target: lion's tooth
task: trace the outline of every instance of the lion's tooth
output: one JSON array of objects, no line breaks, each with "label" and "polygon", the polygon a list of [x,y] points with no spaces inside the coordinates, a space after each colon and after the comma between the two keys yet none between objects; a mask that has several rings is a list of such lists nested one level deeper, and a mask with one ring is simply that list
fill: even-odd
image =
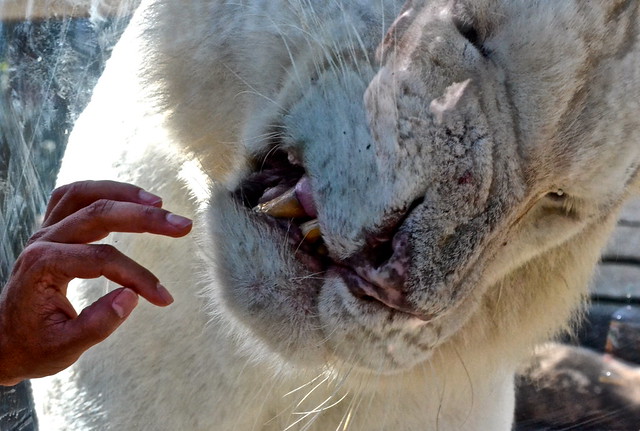
[{"label": "lion's tooth", "polygon": [[327,256],[330,254],[329,253],[328,249],[324,243],[320,242],[315,251],[316,254],[320,256]]},{"label": "lion's tooth", "polygon": [[306,216],[306,213],[296,196],[295,187],[293,187],[281,195],[267,202],[260,204],[254,208],[254,210],[277,218],[294,218]]},{"label": "lion's tooth", "polygon": [[317,241],[321,236],[321,232],[319,224],[317,219],[314,219],[301,224],[300,227],[305,241],[313,243]]}]

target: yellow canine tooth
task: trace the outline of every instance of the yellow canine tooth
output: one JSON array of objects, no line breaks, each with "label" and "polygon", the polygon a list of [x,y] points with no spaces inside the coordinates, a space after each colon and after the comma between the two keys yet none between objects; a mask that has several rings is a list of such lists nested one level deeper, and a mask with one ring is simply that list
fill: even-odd
[{"label": "yellow canine tooth", "polygon": [[308,242],[313,243],[317,241],[321,238],[321,232],[319,224],[317,219],[314,219],[301,224],[300,226],[304,239],[304,241]]},{"label": "yellow canine tooth", "polygon": [[326,246],[323,242],[320,242],[315,251],[316,254],[320,256],[328,256],[329,254],[329,252]]},{"label": "yellow canine tooth", "polygon": [[277,218],[297,218],[306,216],[306,212],[296,197],[295,186],[281,195],[267,202],[257,205],[254,210],[271,216]]}]

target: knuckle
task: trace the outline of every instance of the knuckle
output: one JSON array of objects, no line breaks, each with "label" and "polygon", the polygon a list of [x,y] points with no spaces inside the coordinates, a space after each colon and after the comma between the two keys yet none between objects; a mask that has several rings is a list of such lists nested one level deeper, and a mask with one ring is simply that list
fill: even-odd
[{"label": "knuckle", "polygon": [[93,251],[95,259],[102,262],[108,261],[112,261],[117,259],[120,253],[115,247],[109,244],[98,244],[92,246]]},{"label": "knuckle", "polygon": [[70,184],[71,189],[74,194],[81,194],[86,192],[90,185],[94,183],[94,181],[88,180],[83,180],[85,181],[80,181],[74,182]]},{"label": "knuckle", "polygon": [[28,246],[37,242],[38,242],[48,233],[49,229],[48,227],[44,227],[46,228],[42,228],[33,234],[28,240],[26,245]]},{"label": "knuckle", "polygon": [[100,324],[96,324],[98,323],[92,325],[85,328],[84,333],[85,337],[91,340],[91,344],[105,340],[112,332],[108,325]]},{"label": "knuckle", "polygon": [[102,217],[113,209],[115,202],[107,199],[99,199],[86,207],[86,213],[87,217],[92,218],[98,218]]},{"label": "knuckle", "polygon": [[32,267],[36,265],[49,259],[50,257],[50,247],[46,244],[37,242],[28,245],[22,252],[18,259],[23,266]]},{"label": "knuckle", "polygon": [[146,220],[157,218],[164,213],[164,211],[152,206],[141,206],[142,214],[143,218]]},{"label": "knuckle", "polygon": [[51,194],[51,200],[60,200],[63,196],[67,194],[70,189],[72,188],[72,184],[68,184],[59,187],[53,190]]},{"label": "knuckle", "polygon": [[14,266],[13,272],[16,274],[23,273],[21,274],[29,273],[33,275],[39,274],[43,271],[49,271],[56,266],[61,257],[58,249],[53,244],[44,242],[36,242],[27,246],[18,257]]},{"label": "knuckle", "polygon": [[79,181],[68,184],[64,185],[54,190],[52,194],[52,198],[54,196],[62,198],[64,196],[75,196],[83,194],[86,190],[90,182],[91,181]]}]

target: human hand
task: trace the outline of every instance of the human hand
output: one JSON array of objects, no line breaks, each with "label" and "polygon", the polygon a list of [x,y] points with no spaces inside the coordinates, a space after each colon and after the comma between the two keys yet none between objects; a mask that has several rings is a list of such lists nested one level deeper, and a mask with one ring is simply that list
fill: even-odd
[{"label": "human hand", "polygon": [[[90,243],[103,239],[111,232],[150,233],[180,238],[191,231],[192,221],[161,209],[162,199],[132,185],[108,181],[85,181],[64,186],[55,190],[48,205],[42,227],[32,236],[24,250],[17,259],[10,277],[0,296],[0,385],[14,385],[25,379],[52,375],[66,368],[76,361],[85,350],[108,337],[129,315],[138,303],[138,294],[157,306],[167,306],[173,302],[173,298],[152,273],[110,245]],[[107,294],[83,310],[78,314],[66,296],[68,283],[75,278],[96,278],[102,276],[123,286]]]}]

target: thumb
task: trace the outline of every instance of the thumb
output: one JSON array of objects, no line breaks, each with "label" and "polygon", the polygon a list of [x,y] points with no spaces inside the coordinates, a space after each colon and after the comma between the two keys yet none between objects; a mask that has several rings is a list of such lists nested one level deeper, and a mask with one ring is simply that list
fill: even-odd
[{"label": "thumb", "polygon": [[94,345],[104,340],[116,330],[126,319],[138,304],[138,296],[133,290],[126,288],[119,288],[102,297],[92,304],[84,309],[77,318],[69,321],[67,326],[69,344],[73,345],[80,349],[85,350]]},{"label": "thumb", "polygon": [[111,308],[118,316],[122,320],[126,319],[133,310],[138,304],[138,294],[132,290],[127,288],[122,288],[119,292],[116,290],[117,293],[115,298],[111,302]]}]

